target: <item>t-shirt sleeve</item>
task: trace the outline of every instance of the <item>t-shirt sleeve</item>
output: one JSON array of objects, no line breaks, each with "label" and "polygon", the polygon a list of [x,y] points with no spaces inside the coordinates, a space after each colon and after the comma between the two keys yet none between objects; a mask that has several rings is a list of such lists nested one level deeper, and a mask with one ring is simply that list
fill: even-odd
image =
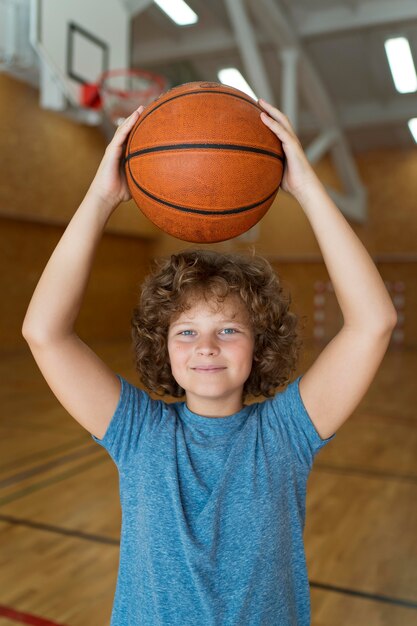
[{"label": "t-shirt sleeve", "polygon": [[313,464],[314,458],[318,451],[335,437],[336,433],[326,439],[321,438],[304,405],[300,394],[299,385],[302,375],[289,384],[283,392],[277,394],[272,400],[272,404],[274,412],[280,423],[280,427],[285,430],[288,439],[294,453],[299,462],[310,470]]},{"label": "t-shirt sleeve", "polygon": [[102,439],[98,438],[91,433],[91,437],[100,445],[106,449],[118,468],[127,465],[134,456],[138,449],[142,431],[146,428],[145,422],[149,412],[149,407],[150,397],[146,392],[134,386],[117,373],[118,378],[121,382],[121,389],[118,404],[105,433]]}]

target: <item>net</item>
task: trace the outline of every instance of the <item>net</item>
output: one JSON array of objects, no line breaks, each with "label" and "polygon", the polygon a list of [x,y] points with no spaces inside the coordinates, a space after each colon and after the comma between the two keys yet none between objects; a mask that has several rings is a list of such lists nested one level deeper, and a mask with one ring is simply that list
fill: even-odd
[{"label": "net", "polygon": [[112,70],[103,74],[98,84],[98,91],[100,96],[102,108],[105,113],[115,125],[119,125],[137,108],[141,105],[146,106],[154,100],[168,89],[168,82],[166,78],[155,73],[143,70],[133,70],[124,69],[120,70]]}]

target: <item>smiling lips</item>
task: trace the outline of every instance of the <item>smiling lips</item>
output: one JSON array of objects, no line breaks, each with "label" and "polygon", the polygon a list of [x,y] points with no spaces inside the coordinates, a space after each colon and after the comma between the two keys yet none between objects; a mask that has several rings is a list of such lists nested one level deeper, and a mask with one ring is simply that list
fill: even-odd
[{"label": "smiling lips", "polygon": [[207,373],[213,372],[217,372],[226,369],[225,367],[204,366],[192,368],[194,371],[203,372],[209,372]]}]

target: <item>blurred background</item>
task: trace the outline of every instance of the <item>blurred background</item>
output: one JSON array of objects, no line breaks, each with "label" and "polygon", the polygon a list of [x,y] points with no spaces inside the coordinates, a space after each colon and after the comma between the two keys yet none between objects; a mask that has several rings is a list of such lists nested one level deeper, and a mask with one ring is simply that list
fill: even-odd
[{"label": "blurred background", "polygon": [[[106,455],[59,405],[41,376],[20,331],[29,300],[50,255],[87,190],[117,123],[143,101],[146,105],[169,88],[191,81],[224,82],[270,102],[288,114],[316,171],[372,257],[398,310],[398,321],[386,357],[366,397],[332,443],[321,452],[310,478],[306,532],[306,546],[312,596],[313,625],[417,626],[417,434],[416,430],[417,266],[417,76],[417,1],[411,0],[129,0],[0,0],[0,252],[2,305],[0,309],[1,392],[0,435],[0,626],[40,618],[39,624],[98,625],[108,623],[117,571],[120,522],[116,470]],[[194,246],[169,236],[153,225],[132,201],[121,205],[109,221],[98,251],[86,298],[77,325],[77,332],[110,366],[140,387],[130,354],[130,316],[142,281],[153,258]],[[281,190],[265,217],[246,234],[209,247],[226,251],[254,249],[271,262],[292,295],[294,311],[307,317],[299,372],[304,371],[342,326],[343,320],[316,238],[300,206]]]}]

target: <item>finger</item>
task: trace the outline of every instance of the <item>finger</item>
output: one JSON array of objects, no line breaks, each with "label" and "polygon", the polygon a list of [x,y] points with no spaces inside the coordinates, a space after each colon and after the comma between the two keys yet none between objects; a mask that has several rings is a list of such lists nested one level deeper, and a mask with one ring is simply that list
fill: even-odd
[{"label": "finger", "polygon": [[260,114],[261,119],[265,125],[269,127],[278,137],[282,141],[287,141],[294,140],[292,141],[298,140],[291,126],[288,123],[288,127],[282,120],[277,120],[272,118],[271,116],[264,112]]},{"label": "finger", "polygon": [[144,106],[142,105],[135,110],[126,118],[121,120],[120,124],[119,124],[117,129],[116,132],[120,130],[124,132],[126,131],[126,128],[132,128],[138,117],[142,112],[144,108]]},{"label": "finger", "polygon": [[290,122],[287,116],[281,111],[264,100],[259,98],[258,102],[272,118],[283,125],[289,132],[294,132]]},{"label": "finger", "polygon": [[258,98],[258,104],[264,108],[266,110],[279,116],[283,116],[284,114],[277,108],[272,105],[266,101],[260,98],[259,100]]},{"label": "finger", "polygon": [[286,131],[287,130],[284,125],[276,120],[266,113],[265,112],[261,112],[260,116],[262,121],[270,128],[275,132],[281,137],[282,133]]},{"label": "finger", "polygon": [[123,143],[137,121],[138,118],[143,111],[144,107],[145,106],[141,105],[127,118],[119,125],[115,132],[112,142],[114,141],[115,145],[119,145],[123,144]]}]

